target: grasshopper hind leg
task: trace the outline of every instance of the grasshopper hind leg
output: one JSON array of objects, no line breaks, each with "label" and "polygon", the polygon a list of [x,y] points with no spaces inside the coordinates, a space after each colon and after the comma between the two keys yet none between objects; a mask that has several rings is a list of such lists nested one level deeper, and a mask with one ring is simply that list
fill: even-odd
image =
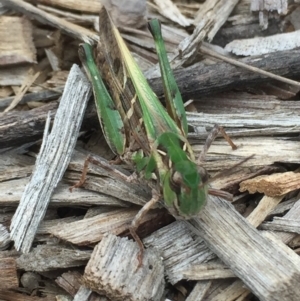
[{"label": "grasshopper hind leg", "polygon": [[130,233],[134,240],[138,243],[140,250],[138,256],[138,268],[142,266],[143,254],[144,250],[144,246],[141,240],[137,234],[136,231],[138,228],[140,224],[142,219],[149,210],[160,200],[160,196],[158,192],[157,191],[153,189],[152,192],[152,196],[151,200],[144,205],[139,211],[131,223],[131,226],[129,227]]},{"label": "grasshopper hind leg", "polygon": [[89,164],[92,164],[97,165],[106,170],[112,173],[118,177],[119,178],[126,181],[131,182],[133,177],[132,176],[128,176],[123,173],[117,169],[113,167],[113,163],[119,163],[119,160],[107,162],[107,161],[99,157],[97,157],[93,155],[87,155],[89,156],[85,159],[83,168],[81,176],[79,181],[68,189],[72,192],[73,189],[81,187],[85,183],[87,174],[88,172],[88,168]]}]

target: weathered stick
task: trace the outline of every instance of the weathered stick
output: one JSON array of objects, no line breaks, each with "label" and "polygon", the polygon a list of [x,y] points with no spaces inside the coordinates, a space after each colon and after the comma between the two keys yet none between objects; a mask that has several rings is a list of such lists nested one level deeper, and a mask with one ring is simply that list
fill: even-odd
[{"label": "weathered stick", "polygon": [[193,231],[203,238],[209,247],[252,291],[256,295],[263,301],[275,301],[285,300],[295,301],[299,299],[300,289],[298,284],[300,280],[300,258],[290,249],[285,244],[278,241],[275,243],[267,237],[263,236],[252,226],[235,210],[231,204],[221,199],[211,197],[203,211],[200,213],[198,218],[186,223]]},{"label": "weathered stick", "polygon": [[41,149],[36,161],[36,167],[31,179],[25,189],[16,212],[12,220],[11,227],[11,237],[15,242],[15,248],[24,252],[29,252],[38,227],[44,216],[49,203],[52,192],[62,177],[69,163],[73,150],[75,146],[87,103],[91,93],[91,88],[87,84],[87,80],[80,70],[78,66],[74,65],[71,70],[65,88],[54,122],[51,134],[48,133],[50,122],[50,118],[47,120],[44,139]]}]

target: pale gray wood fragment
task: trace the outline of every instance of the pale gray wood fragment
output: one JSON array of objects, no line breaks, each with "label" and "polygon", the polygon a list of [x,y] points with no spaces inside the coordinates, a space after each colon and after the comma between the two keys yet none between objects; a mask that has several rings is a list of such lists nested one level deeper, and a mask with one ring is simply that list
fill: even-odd
[{"label": "pale gray wood fragment", "polygon": [[274,11],[274,10],[278,11],[279,14],[283,14],[287,13],[288,1],[286,0],[270,0],[266,1],[262,0],[251,0],[251,11],[264,11],[262,10],[270,11]]},{"label": "pale gray wood fragment", "polygon": [[[300,214],[300,201],[298,196],[298,200],[293,206],[284,216],[285,219],[298,219]],[[298,234],[285,232],[279,231],[277,231],[276,234],[285,244],[287,244]]]},{"label": "pale gray wood fragment", "polygon": [[155,301],[160,301],[164,290],[164,271],[162,261],[157,252],[152,249],[145,250],[143,257],[143,265],[138,269],[138,255],[139,249],[136,242],[131,241],[126,238],[122,238],[111,235],[105,235],[101,242],[96,246],[90,259],[86,267],[84,275],[84,284],[91,289],[96,291],[100,294],[104,294],[113,300],[144,301],[152,300]]},{"label": "pale gray wood fragment", "polygon": [[266,230],[272,231],[276,231],[289,232],[296,233],[300,234],[300,223],[299,219],[292,219],[286,218],[274,217],[272,222],[265,222],[261,225],[261,229]]},{"label": "pale gray wood fragment", "polygon": [[198,281],[192,291],[187,298],[186,301],[200,301],[204,300],[204,298],[207,292],[211,285],[211,281]]},{"label": "pale gray wood fragment", "polygon": [[[130,182],[125,180],[114,173],[94,164],[89,164],[88,169],[88,174],[82,187],[86,189],[99,192],[107,197],[110,196],[119,200],[120,204],[124,204],[123,207],[128,206],[124,201],[142,206],[151,199],[151,190],[147,186],[135,181]],[[68,168],[80,172],[74,176],[74,173],[66,172],[64,178],[71,182],[77,182],[82,172],[84,161],[88,155],[76,150],[75,150]],[[110,165],[127,178],[132,173],[116,165]],[[74,193],[75,192],[81,189],[73,189]],[[100,157],[99,158],[101,160],[108,162]]]},{"label": "pale gray wood fragment", "polygon": [[292,198],[286,201],[282,202],[275,208],[269,213],[269,216],[276,215],[281,215],[286,212],[290,210],[297,201],[299,199],[295,197],[296,198]]},{"label": "pale gray wood fragment", "polygon": [[249,39],[235,40],[229,43],[225,47],[224,49],[237,55],[250,56],[256,56],[278,51],[282,51],[295,49],[300,47],[300,30],[291,32],[283,33],[271,36],[263,37],[257,37]]},{"label": "pale gray wood fragment", "polygon": [[6,227],[4,225],[0,224],[0,251],[6,250],[9,246],[11,241],[10,238],[10,234]]},{"label": "pale gray wood fragment", "polygon": [[27,254],[23,254],[16,260],[18,269],[22,269],[26,271],[44,272],[64,268],[68,268],[81,266],[85,266],[91,255],[92,251],[82,251],[73,247],[72,249],[60,246],[39,245]]},{"label": "pale gray wood fragment", "polygon": [[210,42],[220,28],[225,22],[237,3],[240,1],[236,0],[213,0],[211,1],[207,1],[202,5],[197,13],[194,23],[196,27],[191,35],[186,38],[179,44],[178,49],[178,54],[171,59],[172,68],[174,69],[187,63],[191,64],[192,63],[201,44],[204,39],[208,39]]},{"label": "pale gray wood fragment", "polygon": [[[49,229],[49,232],[53,235],[63,240],[79,245],[88,245],[96,243],[100,241],[106,233],[117,235],[123,232],[128,229],[131,223],[138,211],[137,209],[117,209],[115,210],[111,210],[108,212],[102,213],[95,216],[76,221],[62,225],[56,225]],[[149,214],[144,217],[149,220],[154,217],[150,211]]]},{"label": "pale gray wood fragment", "polygon": [[[50,203],[50,207],[59,207],[67,205],[70,206],[81,206],[104,205],[122,207],[128,207],[128,204],[114,197],[103,194],[96,192],[84,189],[76,189],[71,193],[69,190],[71,184],[59,183],[51,196]],[[21,198],[25,188],[29,181],[29,178],[25,178],[19,179],[2,182],[0,184],[0,206],[17,206]]]},{"label": "pale gray wood fragment", "polygon": [[75,146],[80,128],[87,103],[91,93],[91,87],[87,84],[87,80],[76,64],[71,69],[59,107],[54,122],[51,134],[48,133],[50,122],[50,118],[45,128],[45,136],[38,156],[36,162],[36,167],[30,181],[25,189],[16,212],[12,220],[11,227],[11,237],[15,242],[15,246],[17,250],[22,250],[22,252],[29,252],[31,245],[40,222],[44,216],[50,200],[51,194],[61,179],[68,165],[72,153]]},{"label": "pale gray wood fragment", "polygon": [[183,279],[184,279],[183,271],[195,264],[206,262],[215,257],[215,256],[207,247],[202,239],[198,237],[181,221],[178,221],[158,230],[151,235],[142,240],[146,247],[152,247],[159,250],[164,261],[165,272],[170,283],[174,284]]},{"label": "pale gray wood fragment", "polygon": [[83,286],[81,286],[77,292],[73,299],[73,301],[88,301],[89,297],[92,293],[93,292],[89,289]]},{"label": "pale gray wood fragment", "polygon": [[245,301],[246,296],[250,294],[251,293],[249,290],[242,281],[238,280],[237,280],[232,283],[233,284],[228,285],[221,290],[216,294],[212,296],[208,296],[205,300],[206,301],[224,301],[222,300],[231,301]]},{"label": "pale gray wood fragment", "polygon": [[[297,256],[292,256],[290,252],[287,252],[288,247],[282,243],[277,242],[276,245],[268,239],[264,237],[239,214],[234,209],[232,205],[224,200],[210,196],[206,206],[200,213],[198,217],[185,223],[201,237],[202,237],[211,250],[251,289],[253,293],[263,301],[275,301],[286,300],[297,301],[300,293],[300,288],[298,284],[300,280],[300,258]],[[264,266],[264,272],[260,269]]]}]

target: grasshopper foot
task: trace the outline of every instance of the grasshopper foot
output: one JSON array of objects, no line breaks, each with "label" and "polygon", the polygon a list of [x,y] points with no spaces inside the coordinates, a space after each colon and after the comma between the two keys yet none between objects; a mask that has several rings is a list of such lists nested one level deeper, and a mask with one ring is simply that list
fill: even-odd
[{"label": "grasshopper foot", "polygon": [[152,196],[151,200],[144,205],[137,214],[133,220],[130,227],[129,228],[131,234],[133,238],[138,244],[140,250],[138,254],[138,261],[139,263],[137,268],[140,268],[142,265],[144,249],[144,246],[141,240],[137,234],[136,231],[141,222],[142,219],[147,212],[159,201],[160,197],[159,193],[155,190],[152,190]]},{"label": "grasshopper foot", "polygon": [[137,256],[138,262],[138,264],[137,269],[138,269],[142,266],[144,250],[144,246],[141,240],[137,234],[136,231],[137,227],[135,226],[131,226],[129,229],[131,235],[138,244],[139,248],[139,251]]},{"label": "grasshopper foot", "polygon": [[88,170],[88,166],[91,161],[91,156],[89,155],[85,160],[81,176],[80,180],[72,186],[70,188],[69,186],[69,191],[72,192],[74,188],[78,188],[82,186],[85,182],[86,181],[86,177]]}]

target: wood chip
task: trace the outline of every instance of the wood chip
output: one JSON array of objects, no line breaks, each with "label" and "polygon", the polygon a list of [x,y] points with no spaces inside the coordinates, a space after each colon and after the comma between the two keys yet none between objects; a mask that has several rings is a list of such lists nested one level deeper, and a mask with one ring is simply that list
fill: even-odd
[{"label": "wood chip", "polygon": [[191,25],[191,21],[184,16],[180,11],[176,5],[170,0],[154,0],[155,4],[158,6],[160,14],[162,15],[176,23],[182,26],[189,26]]},{"label": "wood chip", "polygon": [[4,225],[0,224],[0,249],[1,251],[6,250],[9,246],[11,241],[10,239],[10,235],[8,231]]},{"label": "wood chip", "polygon": [[280,202],[283,198],[285,196],[276,197],[272,197],[264,196],[260,201],[259,203],[247,218],[247,219],[253,226],[258,227],[272,211]]},{"label": "wood chip", "polygon": [[262,0],[251,0],[251,11],[261,11],[265,10],[268,11],[272,11],[276,10],[279,14],[285,14],[287,13],[288,1],[286,0],[279,0],[281,1],[275,0],[270,0],[266,1]]},{"label": "wood chip", "polygon": [[[51,134],[48,134],[50,120],[48,117],[48,122],[45,128],[45,136],[36,164],[36,168],[29,183],[26,187],[17,210],[12,220],[11,227],[11,237],[15,242],[16,249],[28,253],[39,225],[44,216],[54,189],[60,180],[68,165],[76,142],[87,103],[91,93],[91,88],[87,84],[87,80],[82,73],[78,66],[74,65],[70,73],[60,104],[60,108],[57,112]],[[81,85],[85,84],[85,88]]]},{"label": "wood chip", "polygon": [[277,231],[288,232],[296,233],[300,234],[300,222],[299,220],[286,218],[274,217],[273,221],[270,222],[266,222],[261,225],[261,228],[265,230],[273,231]]},{"label": "wood chip", "polygon": [[158,254],[152,249],[147,249],[144,253],[142,266],[138,269],[138,260],[137,258],[139,250],[138,246],[136,242],[130,241],[126,238],[121,238],[111,235],[105,235],[101,242],[95,247],[91,257],[85,269],[84,278],[85,285],[95,291],[101,294],[103,293],[113,300],[144,301],[152,300],[155,301],[160,301],[164,290],[164,275],[162,261]]},{"label": "wood chip", "polygon": [[82,283],[82,276],[79,272],[75,271],[69,271],[65,273],[64,273],[54,281],[72,296],[74,297],[79,289]]},{"label": "wood chip", "polygon": [[5,113],[10,111],[18,105],[22,99],[25,94],[38,77],[39,77],[40,73],[41,72],[34,72],[34,70],[30,68],[25,79],[13,100],[10,104],[4,111]]},{"label": "wood chip", "polygon": [[212,263],[203,264],[199,265],[194,265],[187,270],[183,271],[183,274],[186,279],[191,280],[210,280],[215,279],[230,278],[234,278],[236,277],[230,269],[223,264],[221,263],[216,263],[212,262]]},{"label": "wood chip", "polygon": [[200,301],[204,300],[204,298],[207,292],[211,285],[211,281],[198,281],[192,291],[187,298],[186,301]]},{"label": "wood chip", "polygon": [[22,269],[26,271],[31,271],[42,272],[54,270],[63,268],[67,268],[82,266],[86,264],[89,259],[91,255],[91,251],[83,251],[72,247],[72,249],[60,246],[39,245],[27,254],[23,254],[16,260],[18,269]]},{"label": "wood chip", "polygon": [[255,192],[263,193],[268,196],[272,197],[281,196],[295,190],[300,188],[300,173],[290,172],[284,173],[277,173],[270,175],[265,175],[241,182],[240,187],[241,192],[249,191],[249,193],[257,193]]},{"label": "wood chip", "polygon": [[[99,242],[107,232],[117,235],[123,232],[128,229],[131,223],[138,211],[137,209],[118,209],[116,210],[112,210],[109,212],[103,213],[92,217],[66,224],[52,227],[52,229],[49,229],[50,233],[66,241],[79,245],[88,245]],[[147,216],[147,220],[153,218],[154,212],[148,212],[151,214]]]},{"label": "wood chip", "polygon": [[96,0],[88,0],[77,2],[79,1],[73,0],[50,0],[52,1],[46,0],[39,0],[38,4],[39,3],[43,3],[47,5],[55,6],[65,8],[71,10],[86,12],[93,13],[99,13],[101,6],[102,6],[100,1]]},{"label": "wood chip", "polygon": [[[114,22],[117,27],[123,27],[140,28],[145,26],[147,22],[147,18],[146,13],[147,13],[146,4],[146,0],[102,0],[101,2],[105,7],[110,14]],[[99,9],[98,13],[101,10]]]},{"label": "wood chip", "polygon": [[0,289],[17,288],[19,283],[18,279],[16,263],[14,258],[1,258],[0,263],[0,271],[1,269],[0,278]]},{"label": "wood chip", "polygon": [[32,27],[31,23],[27,18],[21,17],[1,16],[0,21],[0,65],[2,66],[21,63],[36,63],[36,51],[35,47],[33,43],[32,31]]},{"label": "wood chip", "polygon": [[300,47],[300,30],[291,32],[279,34],[271,36],[265,37],[258,37],[249,39],[235,40],[229,43],[225,47],[224,49],[237,55],[252,56],[266,54],[278,51],[291,50]]},{"label": "wood chip", "polygon": [[[221,199],[211,197],[205,208],[200,213],[197,218],[185,223],[192,228],[190,229],[204,239],[209,248],[215,252],[218,256],[251,290],[260,300],[269,301],[293,300],[297,300],[300,292],[300,288],[296,285],[300,280],[300,260],[298,256],[284,244],[281,242],[274,243],[265,237],[233,209],[231,204]],[[261,269],[262,265],[264,268],[263,278]],[[285,268],[278,270],[278,266]]]}]

